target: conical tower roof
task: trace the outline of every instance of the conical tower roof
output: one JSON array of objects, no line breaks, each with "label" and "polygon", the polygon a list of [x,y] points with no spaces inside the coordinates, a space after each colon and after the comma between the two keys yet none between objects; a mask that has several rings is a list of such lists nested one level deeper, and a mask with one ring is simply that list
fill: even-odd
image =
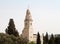
[{"label": "conical tower roof", "polygon": [[32,17],[29,9],[28,10],[27,8],[26,15],[25,21],[29,20],[27,21],[32,21]]}]

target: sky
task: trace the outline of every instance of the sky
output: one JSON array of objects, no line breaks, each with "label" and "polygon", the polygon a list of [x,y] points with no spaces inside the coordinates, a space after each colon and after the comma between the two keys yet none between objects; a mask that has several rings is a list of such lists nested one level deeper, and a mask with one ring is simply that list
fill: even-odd
[{"label": "sky", "polygon": [[41,34],[47,32],[50,34],[52,33],[55,34],[60,34],[60,0],[0,0],[0,31],[1,33],[5,33],[5,29],[7,28],[9,21],[10,18],[13,18],[14,20],[14,21],[16,28],[20,34],[21,34],[24,27],[24,20],[26,15],[26,11],[29,5],[29,9],[31,13],[33,21],[33,29],[34,33],[40,32]]}]

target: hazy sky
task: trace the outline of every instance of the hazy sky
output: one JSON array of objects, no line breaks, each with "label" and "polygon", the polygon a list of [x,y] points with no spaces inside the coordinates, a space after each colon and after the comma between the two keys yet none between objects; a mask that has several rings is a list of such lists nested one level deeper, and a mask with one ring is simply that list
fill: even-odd
[{"label": "hazy sky", "polygon": [[30,6],[30,10],[33,20],[33,25],[34,33],[37,33],[39,31],[41,33],[46,33],[44,32],[52,33],[57,34],[55,33],[60,33],[60,0],[0,0],[0,32],[5,32],[6,27],[8,26],[9,20],[11,18],[13,18],[17,29],[19,32],[20,33],[22,33],[22,31],[24,27],[24,21],[26,13],[26,11],[28,7],[28,4]]}]

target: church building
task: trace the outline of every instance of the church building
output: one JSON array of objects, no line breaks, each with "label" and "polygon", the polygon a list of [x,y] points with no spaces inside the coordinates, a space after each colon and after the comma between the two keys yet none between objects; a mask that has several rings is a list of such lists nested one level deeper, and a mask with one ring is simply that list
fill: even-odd
[{"label": "church building", "polygon": [[[22,36],[27,39],[30,41],[28,42],[34,41],[36,44],[37,34],[33,34],[33,28],[32,24],[33,20],[29,9],[27,9],[26,14],[26,16],[24,22],[24,27],[22,32]],[[40,39],[41,39],[41,44],[43,44],[43,34]]]}]

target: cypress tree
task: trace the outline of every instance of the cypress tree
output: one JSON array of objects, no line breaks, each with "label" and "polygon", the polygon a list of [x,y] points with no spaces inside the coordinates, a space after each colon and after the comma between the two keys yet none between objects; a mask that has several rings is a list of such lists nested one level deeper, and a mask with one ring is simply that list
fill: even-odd
[{"label": "cypress tree", "polygon": [[15,27],[15,25],[13,19],[10,19],[8,26],[5,31],[6,31],[6,33],[10,35],[19,36],[19,34]]},{"label": "cypress tree", "polygon": [[46,44],[45,38],[46,39],[44,35],[43,38],[43,44]]},{"label": "cypress tree", "polygon": [[37,36],[37,44],[41,44],[40,35],[38,31]]},{"label": "cypress tree", "polygon": [[55,41],[53,34],[51,34],[51,37],[49,41],[50,41],[50,44],[55,44],[54,40]]},{"label": "cypress tree", "polygon": [[45,39],[45,43],[48,44],[48,33],[46,31]]}]

